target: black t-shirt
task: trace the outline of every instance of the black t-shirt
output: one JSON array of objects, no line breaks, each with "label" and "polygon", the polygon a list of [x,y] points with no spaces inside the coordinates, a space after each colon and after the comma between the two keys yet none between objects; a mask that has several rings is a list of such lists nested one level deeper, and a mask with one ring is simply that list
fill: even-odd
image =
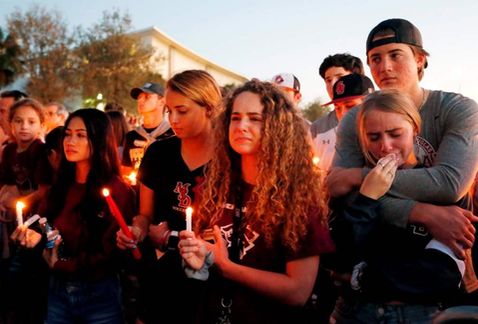
[{"label": "black t-shirt", "polygon": [[[432,249],[424,249],[431,237],[422,224],[408,224],[407,228],[400,228],[381,222],[378,214],[379,202],[359,194],[344,210],[344,218],[352,225],[354,241],[353,250],[359,257],[357,261],[365,261],[367,264],[361,281],[362,285],[362,291],[367,298],[374,301],[382,301],[398,300],[408,302],[422,303],[442,301],[457,292],[461,279],[461,275],[455,262],[445,253]],[[465,208],[470,205],[468,195],[457,204]]]},{"label": "black t-shirt", "polygon": [[[148,146],[148,139],[143,136],[136,130],[130,130],[126,135],[125,142],[122,159],[122,166],[132,167],[137,169],[140,164],[144,154]],[[170,127],[169,129],[155,137],[156,140],[160,140],[168,138],[175,136],[173,131]],[[143,128],[148,134],[154,131],[155,129]]]},{"label": "black t-shirt", "polygon": [[4,148],[0,168],[0,183],[10,185],[15,185],[19,188],[20,194],[27,194],[37,189],[38,183],[39,168],[41,159],[45,154],[45,144],[38,139],[31,143],[27,150],[19,153],[17,151],[18,145],[14,142],[9,144]]},{"label": "black t-shirt", "polygon": [[[201,182],[203,178],[203,166],[191,171],[185,163],[181,155],[181,142],[176,136],[164,140],[153,142],[147,149],[138,172],[138,178],[145,186],[154,191],[154,218],[153,223],[157,224],[162,221],[167,221],[171,230],[180,231],[185,229],[185,209],[193,203],[196,184]],[[182,267],[181,258],[177,250],[169,250],[158,260],[155,253],[151,258],[151,248],[149,240],[145,240],[142,247],[144,263],[144,272],[141,284],[142,290],[140,299],[139,316],[145,323],[193,323],[201,289],[203,285],[202,281],[186,278]],[[188,312],[176,312],[177,305],[189,310]]]},{"label": "black t-shirt", "polygon": [[185,229],[185,209],[193,204],[194,197],[194,189],[198,181],[202,181],[204,174],[203,166],[193,170],[189,170],[181,155],[181,141],[176,137],[154,142],[148,147],[141,164],[138,175],[138,179],[147,187],[154,191],[155,206],[154,209],[154,223],[157,224],[162,221],[167,221],[170,229],[175,230],[181,230]]}]

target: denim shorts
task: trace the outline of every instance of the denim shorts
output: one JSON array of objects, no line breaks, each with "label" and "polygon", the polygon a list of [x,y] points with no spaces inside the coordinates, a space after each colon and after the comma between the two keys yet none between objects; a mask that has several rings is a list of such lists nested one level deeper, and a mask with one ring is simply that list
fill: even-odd
[{"label": "denim shorts", "polygon": [[124,323],[121,300],[121,290],[118,278],[112,277],[95,282],[75,281],[66,281],[51,277],[49,289],[47,323],[52,324],[82,323],[107,324]]},{"label": "denim shorts", "polygon": [[370,324],[379,323],[394,324],[415,323],[419,324],[431,323],[434,317],[441,312],[438,305],[404,304],[382,304],[349,300],[339,298],[330,319],[330,323],[344,324],[353,323],[365,323]]}]

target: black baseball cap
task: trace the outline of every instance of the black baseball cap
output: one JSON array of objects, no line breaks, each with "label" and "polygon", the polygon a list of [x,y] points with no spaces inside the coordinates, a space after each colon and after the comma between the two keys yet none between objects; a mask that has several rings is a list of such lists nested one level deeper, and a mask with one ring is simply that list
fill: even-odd
[{"label": "black baseball cap", "polygon": [[334,84],[333,89],[333,100],[323,105],[325,106],[348,100],[352,100],[357,98],[361,98],[374,91],[374,87],[372,81],[366,76],[357,73],[353,73],[348,75],[343,76],[337,80]]},{"label": "black baseball cap", "polygon": [[[411,45],[419,47],[423,49],[423,43],[422,39],[421,34],[417,27],[407,20],[398,18],[394,18],[383,21],[376,26],[372,30],[369,34],[367,39],[366,48],[367,53],[372,49],[379,46],[391,43],[402,43]],[[373,40],[376,34],[380,31],[387,30],[388,29],[395,31],[393,36]]]},{"label": "black baseball cap", "polygon": [[137,88],[133,88],[130,92],[131,97],[136,100],[140,94],[140,93],[144,92],[153,94],[157,94],[161,96],[164,96],[164,89],[162,85],[158,83],[148,82],[141,87]]},{"label": "black baseball cap", "polygon": [[24,98],[28,98],[28,94],[22,91],[18,90],[8,90],[0,93],[0,97],[3,98],[13,97],[15,100],[16,101],[17,101]]}]

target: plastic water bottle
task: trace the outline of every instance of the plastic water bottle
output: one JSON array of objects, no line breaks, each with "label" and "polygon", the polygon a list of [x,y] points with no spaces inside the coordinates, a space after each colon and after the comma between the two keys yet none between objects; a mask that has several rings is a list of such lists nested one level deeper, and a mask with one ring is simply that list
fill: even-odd
[{"label": "plastic water bottle", "polygon": [[42,217],[39,221],[40,226],[42,231],[46,236],[47,238],[47,242],[45,246],[46,248],[51,249],[55,246],[55,242],[58,237],[59,233],[53,226],[48,223],[46,218]]}]

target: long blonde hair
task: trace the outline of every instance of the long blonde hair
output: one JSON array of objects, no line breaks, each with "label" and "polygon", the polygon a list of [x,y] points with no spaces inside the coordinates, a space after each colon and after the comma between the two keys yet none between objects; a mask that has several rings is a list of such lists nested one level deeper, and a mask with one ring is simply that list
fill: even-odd
[{"label": "long blonde hair", "polygon": [[257,184],[253,190],[251,199],[247,204],[247,210],[245,214],[246,223],[260,229],[267,243],[271,244],[278,233],[282,244],[293,251],[297,249],[307,233],[311,214],[318,215],[323,225],[326,221],[327,209],[322,182],[312,163],[313,154],[308,139],[308,132],[304,120],[296,113],[294,108],[279,89],[270,83],[252,80],[235,90],[228,102],[225,109],[217,118],[214,131],[216,144],[213,158],[207,168],[202,200],[200,206],[197,225],[201,231],[217,223],[223,212],[223,207],[235,193],[235,189],[241,179],[241,156],[230,147],[228,133],[233,105],[238,95],[247,91],[258,95],[263,106],[263,123],[260,146],[258,153],[258,173]]},{"label": "long blonde hair", "polygon": [[375,165],[377,161],[370,153],[367,148],[367,136],[365,130],[365,120],[369,114],[375,111],[379,111],[398,114],[404,117],[412,126],[415,134],[419,134],[421,129],[421,118],[419,112],[410,97],[403,93],[395,89],[388,89],[386,90],[376,91],[373,93],[368,95],[360,106],[357,119],[357,128],[360,145],[364,156],[369,164]]},{"label": "long blonde hair", "polygon": [[207,72],[203,70],[188,70],[175,74],[172,78],[167,81],[166,88],[181,94],[203,107],[207,110],[207,114],[210,118],[216,116],[222,108],[222,97],[220,89],[214,78]]}]

